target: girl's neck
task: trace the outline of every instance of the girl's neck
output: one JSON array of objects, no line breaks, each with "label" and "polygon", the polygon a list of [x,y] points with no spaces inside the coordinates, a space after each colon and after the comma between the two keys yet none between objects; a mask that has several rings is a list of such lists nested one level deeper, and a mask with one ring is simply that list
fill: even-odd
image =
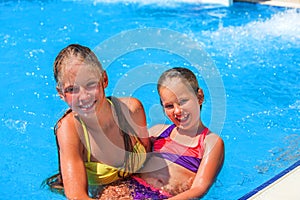
[{"label": "girl's neck", "polygon": [[176,127],[176,130],[172,132],[170,136],[172,140],[182,145],[192,147],[196,147],[198,144],[199,139],[200,135],[203,131],[205,127],[202,123],[203,122],[199,121],[199,124],[193,128],[191,128],[187,130],[180,129],[179,127]]}]

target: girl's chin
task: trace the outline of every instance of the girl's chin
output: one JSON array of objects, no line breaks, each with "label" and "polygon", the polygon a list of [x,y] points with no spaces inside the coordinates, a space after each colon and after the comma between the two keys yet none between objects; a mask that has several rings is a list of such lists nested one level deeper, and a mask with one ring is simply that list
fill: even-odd
[{"label": "girl's chin", "polygon": [[185,123],[182,122],[178,123],[177,126],[178,127],[183,130],[187,131],[191,131],[194,130],[194,127],[197,126],[192,124],[188,121],[184,122]]},{"label": "girl's chin", "polygon": [[177,126],[180,127],[184,128],[185,127],[189,126],[189,122],[187,118],[186,120],[177,120]]},{"label": "girl's chin", "polygon": [[188,129],[188,125],[183,123],[180,123],[176,126],[178,127],[183,130],[184,130]]},{"label": "girl's chin", "polygon": [[87,109],[81,110],[83,109],[78,109],[77,112],[79,115],[86,118],[93,117],[96,115],[95,109],[93,108],[94,109],[85,110]]}]

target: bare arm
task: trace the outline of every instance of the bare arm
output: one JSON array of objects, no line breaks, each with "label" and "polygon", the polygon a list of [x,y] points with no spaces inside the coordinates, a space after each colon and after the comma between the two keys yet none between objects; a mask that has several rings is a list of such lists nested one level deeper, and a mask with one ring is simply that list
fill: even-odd
[{"label": "bare arm", "polygon": [[60,158],[61,170],[62,175],[65,194],[68,199],[81,199],[88,200],[92,199],[88,196],[88,185],[87,181],[86,172],[83,159],[83,146],[78,135],[77,130],[75,126],[75,121],[72,115],[69,115],[62,119],[57,130],[57,137],[58,141]]},{"label": "bare arm", "polygon": [[151,148],[151,146],[148,131],[147,129],[146,118],[145,112],[142,104],[138,99],[130,97],[131,98],[120,98],[121,101],[126,104],[130,111],[130,114],[126,114],[126,110],[124,113],[127,119],[130,123],[135,128],[136,132],[137,133],[140,140],[146,149],[147,152],[150,152]]},{"label": "bare arm", "polygon": [[203,197],[207,192],[215,180],[215,179],[223,164],[224,158],[224,144],[221,138],[214,134],[209,134],[205,140],[205,150],[203,158],[192,185],[190,189],[171,198],[169,198],[173,200],[177,199],[181,200],[186,199],[190,199]]}]

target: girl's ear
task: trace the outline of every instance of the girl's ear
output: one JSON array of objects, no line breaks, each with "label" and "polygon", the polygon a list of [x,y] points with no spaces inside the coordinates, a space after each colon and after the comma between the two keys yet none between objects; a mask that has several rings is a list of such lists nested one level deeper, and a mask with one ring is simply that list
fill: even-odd
[{"label": "girl's ear", "polygon": [[102,74],[103,86],[105,89],[108,85],[108,77],[106,71],[103,71]]},{"label": "girl's ear", "polygon": [[198,88],[197,94],[199,105],[203,105],[202,104],[204,101],[204,94],[202,89],[200,88]]},{"label": "girl's ear", "polygon": [[59,87],[56,87],[56,89],[60,98],[63,100],[65,100],[65,98],[62,91]]}]

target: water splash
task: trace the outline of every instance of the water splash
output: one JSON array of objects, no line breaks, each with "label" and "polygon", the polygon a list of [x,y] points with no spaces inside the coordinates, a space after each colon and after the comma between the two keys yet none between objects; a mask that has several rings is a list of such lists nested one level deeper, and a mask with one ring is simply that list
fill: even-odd
[{"label": "water splash", "polygon": [[295,103],[294,103],[288,107],[291,109],[298,109],[300,112],[300,100],[296,100]]},{"label": "water splash", "polygon": [[[229,44],[225,48],[231,48],[235,49],[241,46],[245,46],[249,45],[249,38],[251,44],[255,40],[262,41],[270,37],[273,38],[278,38],[292,42],[296,45],[300,45],[300,13],[295,9],[291,9],[285,11],[279,12],[273,15],[269,18],[264,20],[260,19],[260,18],[247,24],[239,26],[226,26],[220,25],[216,31],[203,31],[203,35],[206,36],[214,41],[214,43],[221,43],[224,47],[224,42]],[[232,45],[233,42],[241,45]],[[230,38],[230,40],[227,39]]]},{"label": "water splash", "polygon": [[254,33],[263,33],[266,37],[266,35],[270,35],[274,37],[279,37],[289,39],[291,39],[295,41],[300,38],[300,11],[299,13],[296,9],[293,9],[289,10],[285,10],[287,11],[277,13],[274,15],[269,19],[265,21],[258,22],[252,23],[249,24],[249,28],[254,27],[256,28],[251,30],[253,30],[253,35],[259,39],[262,37],[260,35],[260,37],[256,34]]},{"label": "water splash", "polygon": [[12,130],[16,130],[18,132],[22,133],[22,134],[26,132],[26,130],[28,123],[27,121],[21,120],[8,119],[6,120],[2,119],[2,120],[7,127]]}]

